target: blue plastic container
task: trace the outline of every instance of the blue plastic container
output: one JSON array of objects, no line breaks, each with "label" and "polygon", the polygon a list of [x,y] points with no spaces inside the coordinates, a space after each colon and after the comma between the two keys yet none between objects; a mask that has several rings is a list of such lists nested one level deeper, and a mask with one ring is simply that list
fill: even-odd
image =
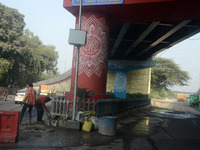
[{"label": "blue plastic container", "polygon": [[117,122],[117,118],[112,116],[103,116],[105,117],[101,117],[99,120],[99,133],[103,135],[105,135],[112,136],[116,134]]}]

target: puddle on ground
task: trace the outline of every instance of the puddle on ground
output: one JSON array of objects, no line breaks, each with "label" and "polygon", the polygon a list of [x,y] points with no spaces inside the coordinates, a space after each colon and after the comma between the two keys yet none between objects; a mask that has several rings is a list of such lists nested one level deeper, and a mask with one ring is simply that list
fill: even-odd
[{"label": "puddle on ground", "polygon": [[155,115],[153,116],[161,117],[165,117],[179,119],[184,119],[193,118],[197,118],[195,115],[186,113],[182,113],[178,112],[180,113],[171,110],[163,109],[155,108],[157,109],[153,109],[151,112],[151,114]]},{"label": "puddle on ground", "polygon": [[150,112],[157,113],[170,112],[174,112],[172,110],[162,109],[156,108],[154,109]]},{"label": "puddle on ground", "polygon": [[129,118],[128,120],[128,124],[125,120],[125,122],[121,122],[120,125],[121,127],[118,128],[115,136],[104,136],[99,134],[87,133],[82,132],[81,135],[82,135],[80,138],[81,144],[85,146],[91,146],[104,144],[112,142],[116,139],[120,139],[123,141],[120,141],[126,144],[130,142],[136,137],[143,136],[147,136],[153,133],[156,126],[158,126],[162,121],[163,123],[163,119],[158,118],[154,117],[145,117],[141,119],[140,118],[137,122],[135,119],[131,119],[132,121],[131,123]]},{"label": "puddle on ground", "polygon": [[139,123],[132,127],[130,131],[132,133],[130,134],[137,135],[147,135],[152,133],[153,132],[153,128],[158,125],[159,125],[159,123],[163,121],[162,119],[150,117],[145,117],[144,119],[139,122]]},{"label": "puddle on ground", "polygon": [[[136,122],[125,124],[121,130],[123,135],[123,133],[123,132],[127,132],[128,133],[124,133],[125,135],[128,134],[128,136],[132,135],[133,136],[143,136],[148,135],[152,133],[153,133],[155,126],[158,126],[163,120],[163,119],[152,117],[144,117],[143,119]],[[124,131],[122,130],[125,129]]]}]

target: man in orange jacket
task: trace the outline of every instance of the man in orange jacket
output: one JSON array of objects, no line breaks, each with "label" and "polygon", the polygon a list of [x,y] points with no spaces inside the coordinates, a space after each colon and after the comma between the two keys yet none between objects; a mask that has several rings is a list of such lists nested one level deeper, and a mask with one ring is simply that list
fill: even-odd
[{"label": "man in orange jacket", "polygon": [[48,114],[49,117],[50,115],[50,113],[48,109],[45,104],[46,103],[50,101],[51,99],[51,98],[47,96],[43,96],[38,98],[37,97],[35,106],[37,110],[37,122],[42,122],[43,112],[44,114],[44,108]]},{"label": "man in orange jacket", "polygon": [[20,123],[21,125],[22,119],[23,117],[25,112],[27,109],[28,108],[30,109],[28,110],[29,116],[29,122],[31,125],[31,120],[32,116],[31,114],[34,104],[35,106],[36,96],[36,92],[33,87],[33,86],[32,82],[31,84],[29,84],[27,89],[26,91],[25,98],[23,100],[22,104],[24,104],[21,111],[20,116]]}]

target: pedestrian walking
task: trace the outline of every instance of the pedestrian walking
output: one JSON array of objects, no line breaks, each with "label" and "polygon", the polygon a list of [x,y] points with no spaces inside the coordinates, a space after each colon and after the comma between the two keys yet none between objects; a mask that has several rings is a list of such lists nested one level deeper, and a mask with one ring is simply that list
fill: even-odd
[{"label": "pedestrian walking", "polygon": [[8,89],[6,88],[3,93],[4,100],[6,101],[8,96]]},{"label": "pedestrian walking", "polygon": [[20,115],[20,124],[21,122],[25,112],[27,109],[28,107],[29,111],[28,109],[29,117],[29,122],[31,125],[31,118],[32,118],[31,114],[34,104],[35,106],[36,96],[36,92],[33,87],[33,84],[29,84],[27,89],[26,91],[25,98],[24,98],[22,103],[23,105]]},{"label": "pedestrian walking", "polygon": [[47,96],[43,96],[36,99],[36,105],[35,106],[37,110],[37,122],[40,123],[42,122],[42,118],[44,113],[44,108],[46,111],[48,116],[50,116],[50,113],[46,105],[44,104],[50,101],[51,99],[51,98]]}]

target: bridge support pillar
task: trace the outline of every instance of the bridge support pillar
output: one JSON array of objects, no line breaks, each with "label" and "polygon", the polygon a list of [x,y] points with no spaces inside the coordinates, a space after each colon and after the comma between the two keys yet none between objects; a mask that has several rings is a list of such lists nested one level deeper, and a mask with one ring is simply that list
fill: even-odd
[{"label": "bridge support pillar", "polygon": [[[93,91],[97,95],[102,95],[106,94],[106,82],[107,76],[108,54],[108,42],[109,31],[108,29],[109,25],[108,18],[103,14],[99,13],[87,12],[83,12],[82,15],[81,30],[86,30],[87,32],[87,42],[86,46],[82,46],[80,49],[79,61],[78,80],[78,87],[81,88],[85,88],[88,90]],[[73,94],[74,82],[75,74],[76,52],[77,52],[76,47],[74,47],[73,57],[72,68],[71,87],[71,91]],[[76,28],[78,28],[78,22],[79,24],[78,15],[76,18]]]}]

